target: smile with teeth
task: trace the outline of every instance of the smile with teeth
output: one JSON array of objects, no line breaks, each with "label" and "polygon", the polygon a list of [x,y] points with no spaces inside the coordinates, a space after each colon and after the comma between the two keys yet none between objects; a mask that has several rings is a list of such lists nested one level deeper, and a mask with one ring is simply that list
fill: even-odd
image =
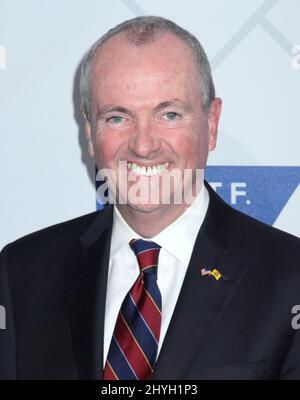
[{"label": "smile with teeth", "polygon": [[169,162],[166,162],[161,164],[150,166],[147,167],[136,164],[137,163],[128,162],[128,169],[132,171],[137,175],[147,176],[151,176],[158,175],[169,167]]}]

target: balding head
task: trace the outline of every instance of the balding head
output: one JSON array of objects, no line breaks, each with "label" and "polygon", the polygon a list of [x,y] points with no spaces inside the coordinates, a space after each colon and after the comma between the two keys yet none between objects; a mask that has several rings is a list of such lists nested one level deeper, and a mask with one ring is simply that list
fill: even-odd
[{"label": "balding head", "polygon": [[91,86],[93,85],[90,72],[94,57],[98,51],[107,41],[116,36],[122,34],[123,38],[138,47],[142,46],[146,46],[157,40],[162,36],[165,31],[173,34],[187,45],[192,53],[199,73],[198,75],[201,87],[202,101],[204,110],[207,110],[212,101],[215,97],[215,91],[209,63],[204,50],[198,40],[189,32],[177,25],[173,22],[160,17],[144,16],[125,21],[109,31],[98,40],[91,48],[84,57],[81,68],[80,93],[81,91],[81,107],[85,114],[89,116],[90,106]]}]

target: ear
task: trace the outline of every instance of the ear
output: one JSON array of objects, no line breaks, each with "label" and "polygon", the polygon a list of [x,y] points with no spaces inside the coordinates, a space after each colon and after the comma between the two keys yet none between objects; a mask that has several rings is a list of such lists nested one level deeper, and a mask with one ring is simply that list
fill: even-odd
[{"label": "ear", "polygon": [[219,98],[215,98],[212,102],[209,108],[208,112],[208,116],[209,138],[209,151],[211,151],[215,149],[217,143],[218,127],[220,117],[222,109],[222,100]]},{"label": "ear", "polygon": [[82,112],[85,122],[85,133],[88,143],[88,150],[89,154],[93,159],[94,157],[94,148],[93,141],[92,128],[91,123],[87,115],[83,110]]}]

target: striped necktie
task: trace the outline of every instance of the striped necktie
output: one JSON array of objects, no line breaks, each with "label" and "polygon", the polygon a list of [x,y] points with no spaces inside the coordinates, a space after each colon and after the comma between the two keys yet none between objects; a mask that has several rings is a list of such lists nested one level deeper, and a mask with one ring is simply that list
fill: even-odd
[{"label": "striped necktie", "polygon": [[145,380],[151,378],[156,360],[161,326],[161,295],[157,283],[157,270],[160,246],[153,242],[139,239],[132,239],[129,244],[137,258],[140,270],[140,274],[123,301],[117,319],[109,349],[106,363],[104,369],[104,380]]}]

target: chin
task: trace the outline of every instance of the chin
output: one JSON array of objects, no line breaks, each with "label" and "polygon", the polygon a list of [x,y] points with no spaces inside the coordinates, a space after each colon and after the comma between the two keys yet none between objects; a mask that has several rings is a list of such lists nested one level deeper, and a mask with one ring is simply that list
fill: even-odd
[{"label": "chin", "polygon": [[162,204],[153,204],[149,203],[143,204],[139,203],[135,204],[127,203],[129,204],[126,206],[135,211],[145,213],[151,213],[159,210],[163,208],[165,206]]}]

